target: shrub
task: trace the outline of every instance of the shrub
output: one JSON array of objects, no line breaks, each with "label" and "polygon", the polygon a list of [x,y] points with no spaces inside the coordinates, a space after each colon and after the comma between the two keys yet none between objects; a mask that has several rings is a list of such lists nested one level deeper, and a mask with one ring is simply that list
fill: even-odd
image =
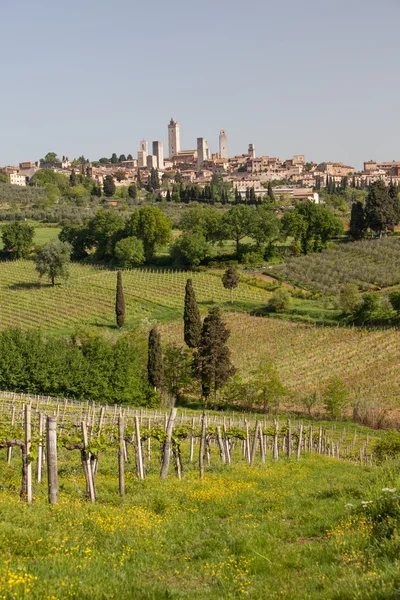
[{"label": "shrub", "polygon": [[400,291],[398,290],[394,290],[396,291],[392,291],[389,295],[389,300],[392,307],[396,312],[398,314],[400,314]]},{"label": "shrub", "polygon": [[379,440],[375,446],[374,451],[376,457],[380,460],[387,458],[394,458],[400,455],[400,432],[392,430],[387,432],[382,439]]},{"label": "shrub", "polygon": [[170,252],[171,257],[175,262],[185,266],[194,267],[198,266],[205,258],[208,252],[208,245],[203,235],[195,233],[196,234],[184,234],[178,237],[174,244],[172,246]]},{"label": "shrub", "polygon": [[324,407],[332,417],[339,418],[343,409],[348,403],[349,399],[347,390],[344,383],[338,377],[332,377],[329,381],[323,393]]},{"label": "shrub", "polygon": [[242,258],[243,263],[257,265],[264,264],[265,262],[263,255],[253,251],[244,254]]},{"label": "shrub", "polygon": [[276,291],[268,301],[268,307],[271,311],[276,312],[284,312],[290,310],[292,302],[292,297],[289,291],[285,289],[281,288]]},{"label": "shrub", "polygon": [[367,321],[374,317],[376,313],[380,306],[381,300],[381,296],[375,293],[367,293],[362,296],[362,301],[360,304],[356,313],[357,319],[360,321]]},{"label": "shrub", "polygon": [[356,285],[351,283],[348,283],[343,286],[340,292],[339,299],[339,305],[344,314],[353,314],[359,304],[359,300],[358,289]]},{"label": "shrub", "polygon": [[129,236],[131,237],[124,238],[117,242],[115,246],[114,253],[120,265],[125,268],[131,268],[139,266],[143,264],[145,260],[144,249],[143,242],[134,236]]}]

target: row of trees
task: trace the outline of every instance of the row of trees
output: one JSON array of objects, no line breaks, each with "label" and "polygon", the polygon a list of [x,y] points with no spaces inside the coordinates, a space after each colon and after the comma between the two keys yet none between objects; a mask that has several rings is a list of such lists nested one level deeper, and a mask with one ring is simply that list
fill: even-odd
[{"label": "row of trees", "polygon": [[84,331],[78,333],[68,339],[50,337],[46,339],[39,330],[21,330],[14,327],[0,331],[0,389],[67,397],[85,400],[97,399],[105,403],[123,403],[141,406],[158,404],[158,397],[147,383],[146,360],[147,345],[145,336],[138,331],[131,331],[121,335],[115,343],[100,335]]},{"label": "row of trees", "polygon": [[350,233],[353,238],[357,240],[364,238],[368,229],[380,236],[389,231],[393,231],[400,221],[400,204],[397,186],[392,183],[387,187],[383,181],[379,180],[371,184],[364,204],[360,201],[353,203],[351,212],[350,227]]},{"label": "row of trees", "polygon": [[217,307],[211,309],[202,323],[198,306],[196,300],[192,280],[188,279],[185,291],[184,318],[184,340],[189,350],[185,350],[176,345],[168,345],[163,353],[160,334],[155,326],[149,332],[148,347],[148,380],[156,391],[165,387],[174,400],[179,399],[181,392],[197,382],[201,387],[202,396],[207,404],[211,396],[215,399],[219,390],[226,385],[230,378],[234,375],[235,371],[230,359],[230,352],[227,345],[230,333],[222,318],[220,311]]}]

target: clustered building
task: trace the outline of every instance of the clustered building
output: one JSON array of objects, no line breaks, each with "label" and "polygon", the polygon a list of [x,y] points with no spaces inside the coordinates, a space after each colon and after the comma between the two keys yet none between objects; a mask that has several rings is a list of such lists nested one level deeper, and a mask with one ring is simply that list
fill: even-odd
[{"label": "clustered building", "polygon": [[[181,149],[179,123],[171,117],[168,127],[168,157],[164,159],[164,148],[162,140],[152,141],[150,155],[148,141],[140,140],[137,157],[117,163],[95,164],[87,163],[84,167],[84,173],[101,186],[106,175],[114,175],[119,171],[123,171],[124,178],[115,181],[116,185],[127,185],[136,181],[139,175],[142,183],[146,183],[152,168],[173,175],[179,171],[183,181],[205,185],[211,181],[213,174],[221,174],[241,194],[252,188],[260,195],[265,193],[265,183],[269,181],[280,183],[279,192],[283,190],[293,196],[298,195],[316,199],[313,189],[325,187],[329,181],[341,182],[344,177],[351,178],[356,185],[367,185],[379,179],[389,183],[391,180],[400,184],[400,162],[387,162],[379,163],[372,160],[366,161],[362,171],[356,172],[354,167],[335,162],[307,163],[303,154],[297,154],[289,159],[282,160],[276,157],[266,156],[257,156],[254,143],[249,144],[247,153],[230,157],[228,153],[228,138],[225,129],[220,129],[218,141],[218,153],[210,154],[208,143],[204,137],[198,137],[195,149]],[[64,156],[59,163],[22,162],[17,166],[7,166],[2,169],[9,177],[9,183],[24,187],[39,168],[50,168],[56,171],[68,174],[75,166]]]}]

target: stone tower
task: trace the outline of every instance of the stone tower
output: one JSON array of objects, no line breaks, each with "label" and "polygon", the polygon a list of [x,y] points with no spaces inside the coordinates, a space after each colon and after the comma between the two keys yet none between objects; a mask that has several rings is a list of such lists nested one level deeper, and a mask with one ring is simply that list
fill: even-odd
[{"label": "stone tower", "polygon": [[252,157],[250,158],[255,158],[256,156],[255,151],[255,147],[253,143],[250,143],[248,149],[248,154]]},{"label": "stone tower", "polygon": [[227,159],[228,157],[227,142],[227,136],[225,130],[221,130],[219,136],[219,155],[220,159]]},{"label": "stone tower", "polygon": [[197,138],[197,155],[198,153],[197,165],[199,172],[202,167],[204,163],[204,161],[208,160],[209,156],[208,145],[207,141],[203,138]]},{"label": "stone tower", "polygon": [[157,157],[157,167],[158,169],[162,169],[164,168],[163,147],[163,142],[161,141],[153,141],[152,146],[152,150],[153,148],[152,154]]},{"label": "stone tower", "polygon": [[169,159],[172,160],[173,156],[177,155],[180,151],[180,134],[179,125],[177,121],[173,121],[172,117],[168,126],[168,147]]}]

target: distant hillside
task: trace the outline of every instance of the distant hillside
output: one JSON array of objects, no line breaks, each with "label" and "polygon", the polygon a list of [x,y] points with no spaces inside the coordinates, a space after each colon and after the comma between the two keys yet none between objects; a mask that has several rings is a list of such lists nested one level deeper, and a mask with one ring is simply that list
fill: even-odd
[{"label": "distant hillside", "polygon": [[379,239],[348,243],[325,251],[289,259],[282,265],[274,266],[273,272],[286,280],[301,284],[310,289],[319,290],[328,294],[338,294],[343,284],[348,283],[355,283],[361,291],[365,291],[392,286],[400,283],[400,238],[387,237]]},{"label": "distant hillside", "polygon": [[46,195],[46,189],[41,187],[32,187],[28,186],[24,187],[0,183],[0,205],[5,205],[16,204],[24,206],[36,203],[38,200]]}]

